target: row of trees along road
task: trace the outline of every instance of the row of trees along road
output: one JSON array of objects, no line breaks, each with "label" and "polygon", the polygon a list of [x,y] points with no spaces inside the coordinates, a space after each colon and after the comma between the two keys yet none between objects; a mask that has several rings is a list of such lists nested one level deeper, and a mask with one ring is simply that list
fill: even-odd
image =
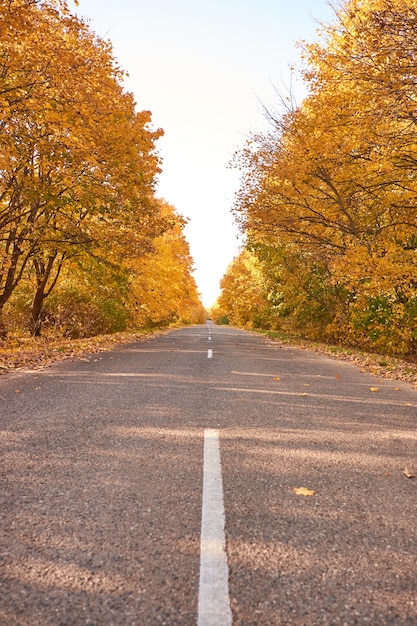
[{"label": "row of trees along road", "polygon": [[241,185],[234,207],[235,214],[246,239],[246,248],[229,268],[224,278],[216,315],[230,318],[231,322],[289,330],[311,338],[333,340],[415,357],[417,346],[417,7],[415,0],[349,0],[339,4],[331,25],[321,27],[317,44],[302,46],[305,63],[304,77],[309,93],[300,107],[289,105],[281,116],[270,114],[271,131],[251,137],[234,162],[242,171]]},{"label": "row of trees along road", "polygon": [[[182,317],[200,317],[203,313],[192,274],[192,263],[183,234],[184,222],[173,209],[155,198],[155,180],[160,171],[156,143],[163,131],[152,129],[150,112],[137,110],[132,95],[123,90],[124,75],[114,58],[111,44],[97,37],[87,24],[71,13],[64,0],[8,0],[0,3],[0,333],[2,337],[26,315],[33,336],[39,334],[43,320],[72,335],[123,329],[128,324],[163,322]],[[187,298],[172,297],[156,280],[150,259],[154,259],[163,281],[161,266],[167,259],[175,264],[178,290],[183,283]],[[147,303],[147,280],[160,295],[159,301],[155,296]]]}]

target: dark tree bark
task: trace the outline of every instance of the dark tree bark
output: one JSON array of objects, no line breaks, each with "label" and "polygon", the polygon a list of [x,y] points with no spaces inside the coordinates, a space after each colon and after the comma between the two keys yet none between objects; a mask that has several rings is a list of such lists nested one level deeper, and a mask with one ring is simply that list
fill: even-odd
[{"label": "dark tree bark", "polygon": [[[36,288],[31,308],[30,321],[30,330],[33,337],[41,336],[42,320],[42,316],[44,301],[50,294],[57,283],[65,258],[65,253],[59,254],[56,250],[47,257],[46,263],[39,258],[35,258],[33,262],[36,274]],[[52,275],[54,271],[55,274],[48,287],[48,282]]]}]

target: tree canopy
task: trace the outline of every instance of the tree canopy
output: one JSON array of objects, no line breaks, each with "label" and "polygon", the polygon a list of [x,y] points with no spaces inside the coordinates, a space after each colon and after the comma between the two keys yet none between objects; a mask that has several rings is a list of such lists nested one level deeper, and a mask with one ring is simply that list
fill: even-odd
[{"label": "tree canopy", "polygon": [[[100,265],[107,266],[106,277],[122,275],[131,260],[138,262],[153,253],[163,233],[182,226],[181,218],[175,213],[163,211],[155,195],[156,178],[161,170],[156,144],[163,130],[152,128],[150,111],[138,111],[133,96],[123,88],[124,72],[119,68],[110,43],[98,37],[86,23],[71,13],[63,0],[10,0],[0,5],[0,334],[7,333],[2,313],[18,290],[31,292],[28,314],[32,335],[40,332],[45,301],[70,271],[84,267],[103,275]],[[197,307],[199,300],[195,289],[193,295]],[[187,276],[185,290],[191,278]]]},{"label": "tree canopy", "polygon": [[249,248],[261,264],[267,282],[266,305],[270,302],[268,324],[316,337],[347,341],[392,352],[414,354],[417,346],[417,287],[416,256],[417,252],[416,171],[416,93],[417,71],[414,52],[417,42],[417,6],[410,0],[347,0],[336,10],[334,23],[321,28],[317,43],[302,46],[305,63],[304,78],[310,92],[300,106],[271,117],[271,132],[253,136],[234,162],[242,170],[242,183],[233,209]]}]

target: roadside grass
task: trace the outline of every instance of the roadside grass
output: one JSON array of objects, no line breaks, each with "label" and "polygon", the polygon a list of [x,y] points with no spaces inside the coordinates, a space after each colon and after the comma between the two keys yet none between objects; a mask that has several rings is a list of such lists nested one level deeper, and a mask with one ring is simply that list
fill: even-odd
[{"label": "roadside grass", "polygon": [[333,345],[322,342],[304,339],[288,335],[282,332],[256,329],[255,331],[281,343],[313,351],[319,353],[326,354],[340,360],[348,361],[356,365],[362,370],[373,374],[376,376],[394,380],[400,380],[412,384],[417,390],[417,363],[398,358],[365,351],[347,346]]}]

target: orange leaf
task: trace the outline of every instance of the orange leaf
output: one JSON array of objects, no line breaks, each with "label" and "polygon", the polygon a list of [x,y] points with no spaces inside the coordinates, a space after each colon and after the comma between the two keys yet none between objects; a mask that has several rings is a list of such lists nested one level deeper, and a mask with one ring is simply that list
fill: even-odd
[{"label": "orange leaf", "polygon": [[297,495],[306,496],[312,496],[316,493],[314,492],[316,491],[303,487],[299,488],[293,488],[293,492]]}]

